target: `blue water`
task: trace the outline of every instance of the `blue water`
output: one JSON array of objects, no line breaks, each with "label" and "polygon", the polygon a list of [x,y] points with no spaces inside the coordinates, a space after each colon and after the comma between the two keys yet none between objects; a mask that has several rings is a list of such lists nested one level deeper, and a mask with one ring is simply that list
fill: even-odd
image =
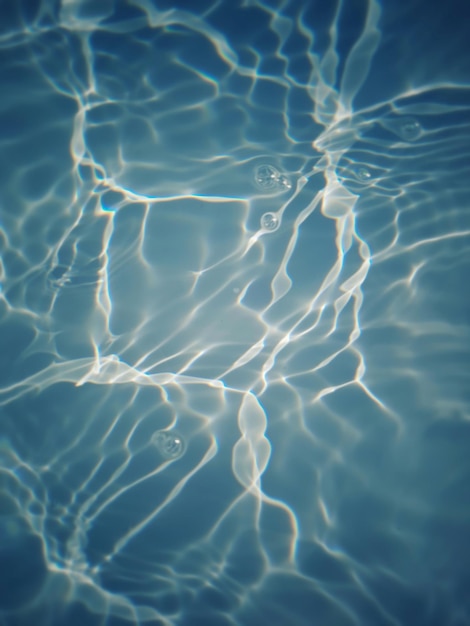
[{"label": "blue water", "polygon": [[470,83],[469,4],[460,1],[136,0],[1,1],[0,12],[0,626],[470,626],[470,379],[470,205]]}]

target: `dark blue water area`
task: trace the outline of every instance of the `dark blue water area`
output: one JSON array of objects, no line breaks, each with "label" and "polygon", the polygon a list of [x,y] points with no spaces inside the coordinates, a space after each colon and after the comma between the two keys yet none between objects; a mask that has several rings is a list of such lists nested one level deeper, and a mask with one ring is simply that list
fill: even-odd
[{"label": "dark blue water area", "polygon": [[470,410],[470,297],[470,223],[468,157],[470,134],[470,5],[463,1],[179,0],[0,1],[0,500],[0,626],[356,626],[470,626]]}]

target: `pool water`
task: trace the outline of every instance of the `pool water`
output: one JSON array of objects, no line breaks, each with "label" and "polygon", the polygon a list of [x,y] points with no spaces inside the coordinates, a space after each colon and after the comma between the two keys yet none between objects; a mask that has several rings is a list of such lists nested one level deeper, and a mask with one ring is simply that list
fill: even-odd
[{"label": "pool water", "polygon": [[0,2],[0,626],[128,626],[465,626],[470,624],[469,478],[470,234],[470,53],[467,4],[459,1],[313,0],[103,0]]}]

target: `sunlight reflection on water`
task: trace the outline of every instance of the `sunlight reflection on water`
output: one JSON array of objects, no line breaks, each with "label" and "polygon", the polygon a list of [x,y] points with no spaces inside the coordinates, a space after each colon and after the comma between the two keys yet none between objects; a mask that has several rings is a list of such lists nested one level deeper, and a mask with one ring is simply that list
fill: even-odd
[{"label": "sunlight reflection on water", "polygon": [[[314,17],[309,6],[262,2],[229,8],[214,0],[206,10],[159,9],[147,0],[137,0],[125,10],[120,3],[63,2],[55,15],[46,8],[15,13],[1,41],[5,70],[0,78],[7,96],[0,131],[2,150],[1,293],[0,559],[15,576],[0,574],[0,620],[6,624],[72,624],[79,605],[87,623],[129,624],[311,624],[312,613],[326,624],[407,624],[398,587],[411,588],[425,608],[434,596],[443,543],[430,556],[431,524],[458,525],[467,513],[448,496],[447,459],[453,457],[455,476],[464,473],[465,454],[446,442],[454,431],[467,441],[463,374],[468,357],[468,321],[458,276],[468,265],[468,182],[455,156],[467,153],[469,88],[461,81],[407,79],[376,92],[388,12],[373,0],[366,1],[350,31],[346,3],[339,3],[335,14]],[[393,579],[399,601],[386,604],[377,588]],[[438,600],[446,612],[454,601],[450,591]],[[451,588],[462,572],[452,564]],[[448,518],[433,518],[443,507]]]}]

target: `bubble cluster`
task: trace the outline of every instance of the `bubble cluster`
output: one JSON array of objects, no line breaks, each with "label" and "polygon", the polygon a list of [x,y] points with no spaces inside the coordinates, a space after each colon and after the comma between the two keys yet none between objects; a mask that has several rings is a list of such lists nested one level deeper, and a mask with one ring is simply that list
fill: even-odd
[{"label": "bubble cluster", "polygon": [[255,183],[258,188],[265,192],[283,192],[292,189],[292,184],[287,176],[283,174],[273,166],[269,164],[261,164],[255,168],[254,179]]},{"label": "bubble cluster", "polygon": [[261,226],[264,230],[272,232],[276,231],[280,225],[280,220],[276,214],[271,212],[266,212],[268,213],[263,214],[260,221]]},{"label": "bubble cluster", "polygon": [[175,431],[167,431],[163,430],[154,433],[151,440],[165,459],[175,459],[181,457],[185,450],[186,446],[184,441],[180,434]]}]

